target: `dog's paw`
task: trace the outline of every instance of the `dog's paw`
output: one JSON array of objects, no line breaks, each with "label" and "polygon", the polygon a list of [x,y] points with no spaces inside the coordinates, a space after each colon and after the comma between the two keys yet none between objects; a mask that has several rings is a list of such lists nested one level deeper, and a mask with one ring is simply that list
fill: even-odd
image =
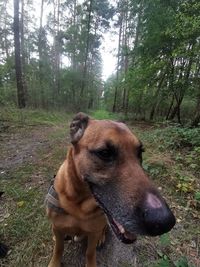
[{"label": "dog's paw", "polygon": [[98,250],[102,248],[105,242],[106,238],[107,226],[105,226],[99,239],[97,244],[97,248]]}]

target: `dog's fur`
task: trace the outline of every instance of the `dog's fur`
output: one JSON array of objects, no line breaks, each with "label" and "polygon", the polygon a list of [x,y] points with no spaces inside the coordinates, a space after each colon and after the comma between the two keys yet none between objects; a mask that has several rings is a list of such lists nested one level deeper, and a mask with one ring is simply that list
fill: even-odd
[{"label": "dog's fur", "polygon": [[72,145],[69,149],[67,158],[61,166],[55,178],[54,187],[57,192],[60,206],[67,213],[59,213],[50,208],[47,208],[47,214],[52,223],[52,228],[55,239],[55,244],[52,259],[47,267],[60,267],[64,246],[64,239],[66,235],[73,236],[87,236],[88,242],[86,253],[86,267],[96,267],[96,245],[105,241],[105,231],[108,219],[116,235],[125,243],[132,243],[135,239],[135,234],[145,234],[156,235],[170,230],[175,222],[168,222],[168,227],[160,231],[148,232],[149,222],[144,225],[140,212],[144,209],[147,191],[150,199],[148,205],[152,206],[159,209],[165,203],[144,172],[141,166],[142,143],[131,132],[125,124],[106,120],[99,121],[91,119],[83,113],[79,113],[72,122],[70,128],[70,132]]}]

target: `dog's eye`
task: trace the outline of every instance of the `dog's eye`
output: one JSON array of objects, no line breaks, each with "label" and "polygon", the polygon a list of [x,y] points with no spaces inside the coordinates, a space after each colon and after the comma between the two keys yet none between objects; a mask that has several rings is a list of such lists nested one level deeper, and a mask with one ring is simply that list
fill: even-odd
[{"label": "dog's eye", "polygon": [[115,156],[115,154],[116,154],[114,150],[110,148],[103,148],[99,149],[91,151],[94,154],[100,159],[104,161],[108,161],[109,162],[114,160]]},{"label": "dog's eye", "polygon": [[111,150],[107,149],[101,149],[103,150],[99,150],[94,153],[101,159],[104,160],[112,160],[113,154]]}]

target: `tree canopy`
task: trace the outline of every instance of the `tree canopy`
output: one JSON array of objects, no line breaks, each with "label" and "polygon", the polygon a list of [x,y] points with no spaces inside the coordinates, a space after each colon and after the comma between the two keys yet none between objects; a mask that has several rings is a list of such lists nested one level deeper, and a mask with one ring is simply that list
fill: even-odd
[{"label": "tree canopy", "polygon": [[[0,105],[14,104],[22,108],[26,106],[34,108],[55,109],[65,108],[72,111],[92,109],[96,108],[103,104],[110,111],[123,113],[139,119],[162,120],[174,120],[180,123],[190,121],[191,126],[198,126],[200,118],[200,3],[196,0],[172,0],[168,1],[154,0],[123,0],[113,1],[111,5],[108,0],[87,0],[83,1],[73,0],[40,1],[40,7],[31,1],[19,0],[14,1],[15,5],[9,0],[3,0],[0,4],[1,15],[0,20]],[[101,45],[106,31],[115,31],[118,40],[116,72],[104,83],[102,79],[102,66]]]}]

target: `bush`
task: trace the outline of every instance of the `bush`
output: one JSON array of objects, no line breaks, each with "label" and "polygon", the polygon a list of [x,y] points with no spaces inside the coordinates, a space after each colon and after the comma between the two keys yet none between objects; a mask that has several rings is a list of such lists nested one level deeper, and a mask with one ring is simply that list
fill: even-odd
[{"label": "bush", "polygon": [[163,132],[163,129],[156,130],[155,134],[158,139],[167,147],[170,148],[174,148],[174,149],[187,147],[192,148],[196,147],[200,147],[200,128],[182,128],[174,126],[170,126],[172,127],[167,127]]}]

